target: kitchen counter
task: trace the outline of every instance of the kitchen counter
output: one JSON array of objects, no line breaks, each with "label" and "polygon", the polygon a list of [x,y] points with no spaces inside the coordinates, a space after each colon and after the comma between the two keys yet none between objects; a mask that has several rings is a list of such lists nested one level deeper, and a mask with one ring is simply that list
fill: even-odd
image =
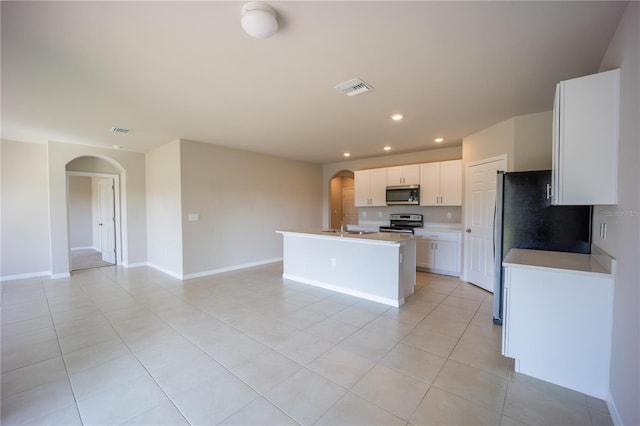
[{"label": "kitchen counter", "polygon": [[581,254],[534,250],[511,249],[503,262],[505,270],[504,293],[503,355],[513,358],[515,371],[602,399],[606,398],[609,390],[609,373],[615,260],[592,244],[592,254]]},{"label": "kitchen counter", "polygon": [[416,277],[416,238],[411,234],[383,233],[343,233],[319,229],[277,230],[283,237],[283,278],[308,284],[396,307],[402,305],[406,297],[413,294]]},{"label": "kitchen counter", "polygon": [[603,260],[603,255],[595,245],[592,250],[595,254],[585,254],[523,249],[511,249],[503,261],[503,266],[507,267],[561,271],[570,271],[574,273],[593,275],[601,275],[607,277],[612,276],[615,261],[607,259]]},{"label": "kitchen counter", "polygon": [[332,230],[312,228],[306,229],[275,231],[282,234],[294,234],[313,235],[322,238],[356,240],[351,242],[369,243],[378,244],[398,244],[403,241],[414,238],[413,234],[389,233],[383,233],[372,231],[365,231],[362,234],[352,228],[343,233],[338,230]]}]

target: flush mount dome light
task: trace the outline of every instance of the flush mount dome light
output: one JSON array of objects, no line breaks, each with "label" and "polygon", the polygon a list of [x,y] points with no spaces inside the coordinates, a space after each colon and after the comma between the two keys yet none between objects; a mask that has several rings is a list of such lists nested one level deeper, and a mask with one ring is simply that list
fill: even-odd
[{"label": "flush mount dome light", "polygon": [[242,8],[241,24],[244,31],[249,35],[255,38],[267,38],[273,35],[278,30],[277,14],[274,8],[266,2],[258,1],[253,1],[245,4]]}]

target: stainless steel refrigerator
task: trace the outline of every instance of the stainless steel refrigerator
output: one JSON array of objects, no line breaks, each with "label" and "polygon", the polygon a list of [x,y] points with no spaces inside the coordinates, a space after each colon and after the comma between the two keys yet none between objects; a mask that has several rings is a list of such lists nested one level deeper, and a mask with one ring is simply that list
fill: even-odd
[{"label": "stainless steel refrigerator", "polygon": [[498,172],[497,177],[496,207],[494,221],[494,256],[495,262],[493,323],[502,324],[503,318],[503,285],[504,281],[502,263],[511,248],[517,248],[582,253],[591,253],[591,234],[592,206],[552,206],[550,194],[551,186],[551,170],[544,171],[520,172]]}]

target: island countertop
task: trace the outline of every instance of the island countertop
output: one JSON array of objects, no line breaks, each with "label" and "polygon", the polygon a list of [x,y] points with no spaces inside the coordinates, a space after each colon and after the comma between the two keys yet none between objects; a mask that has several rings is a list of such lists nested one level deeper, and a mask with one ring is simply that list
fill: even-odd
[{"label": "island countertop", "polygon": [[408,240],[415,239],[413,234],[386,232],[367,232],[361,233],[357,231],[346,231],[342,233],[338,230],[332,230],[317,228],[302,228],[304,229],[281,230],[275,232],[282,234],[302,234],[319,238],[336,239],[347,239],[351,242],[356,242],[380,244],[398,244]]}]

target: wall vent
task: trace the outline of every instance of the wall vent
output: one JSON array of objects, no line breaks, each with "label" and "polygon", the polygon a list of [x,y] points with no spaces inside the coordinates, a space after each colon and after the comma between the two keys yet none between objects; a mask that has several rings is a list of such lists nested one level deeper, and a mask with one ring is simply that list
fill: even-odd
[{"label": "wall vent", "polygon": [[115,133],[120,133],[127,134],[131,132],[131,130],[129,129],[117,127],[113,127],[112,126],[111,131]]},{"label": "wall vent", "polygon": [[348,96],[354,96],[359,94],[364,93],[373,89],[373,87],[359,78],[355,78],[334,87],[335,89]]}]

